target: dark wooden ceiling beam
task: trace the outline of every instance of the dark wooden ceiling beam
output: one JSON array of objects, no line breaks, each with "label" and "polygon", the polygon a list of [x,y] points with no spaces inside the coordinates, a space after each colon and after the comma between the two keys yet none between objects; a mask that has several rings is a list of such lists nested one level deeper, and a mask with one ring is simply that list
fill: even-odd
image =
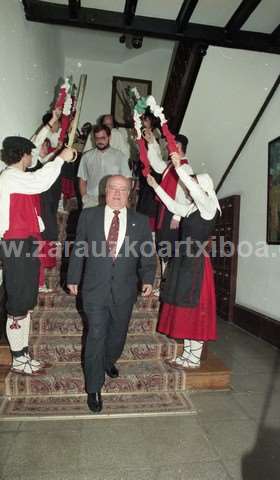
[{"label": "dark wooden ceiling beam", "polygon": [[81,0],[68,0],[68,6],[69,14],[70,18],[75,19],[76,19],[79,17],[79,13],[81,8]]},{"label": "dark wooden ceiling beam", "polygon": [[194,41],[215,46],[279,54],[280,50],[279,42],[274,40],[270,34],[241,31],[232,36],[228,36],[224,28],[189,23],[185,31],[181,33],[177,31],[177,24],[176,20],[170,20],[154,18],[136,15],[133,19],[131,25],[126,25],[123,13],[83,7],[80,8],[78,20],[69,18],[68,6],[39,0],[28,0],[28,6],[25,10],[27,20],[55,25],[60,25],[122,33],[141,35],[148,37],[159,38],[167,40],[180,41]]},{"label": "dark wooden ceiling beam", "polygon": [[279,24],[272,33],[273,36],[276,37],[280,37],[280,26]]},{"label": "dark wooden ceiling beam", "polygon": [[169,70],[169,75],[162,103],[171,131],[178,133],[181,127],[183,121],[203,59],[207,51],[207,45],[196,42],[186,44],[181,42],[175,46],[175,50],[171,62]]},{"label": "dark wooden ceiling beam", "polygon": [[181,8],[176,20],[178,32],[182,32],[185,31],[191,17],[197,5],[198,1],[199,0],[184,0],[184,1]]},{"label": "dark wooden ceiling beam", "polygon": [[127,25],[131,25],[132,22],[135,16],[138,0],[126,0],[125,5],[124,11],[125,23]]},{"label": "dark wooden ceiling beam", "polygon": [[227,24],[225,28],[228,33],[233,33],[239,31],[241,28],[246,22],[250,16],[257,7],[260,4],[262,0],[243,0],[242,2],[231,18]]}]

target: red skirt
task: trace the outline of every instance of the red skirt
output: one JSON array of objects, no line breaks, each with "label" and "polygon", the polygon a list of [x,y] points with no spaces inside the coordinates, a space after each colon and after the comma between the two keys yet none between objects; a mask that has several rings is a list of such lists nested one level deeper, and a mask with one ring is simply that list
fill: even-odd
[{"label": "red skirt", "polygon": [[202,340],[204,341],[216,339],[216,303],[215,288],[211,261],[209,257],[205,257],[204,272],[200,295],[200,300],[198,305],[194,308],[184,307],[163,303],[161,307],[159,321],[157,327],[158,332],[173,338],[184,339]]},{"label": "red skirt", "polygon": [[76,197],[75,187],[74,184],[73,180],[69,179],[65,177],[62,177],[62,192],[64,196],[65,199],[68,199]]},{"label": "red skirt", "polygon": [[43,240],[43,246],[41,251],[42,255],[41,260],[42,265],[44,268],[51,269],[55,267],[57,263],[57,251],[56,242],[52,241]]}]

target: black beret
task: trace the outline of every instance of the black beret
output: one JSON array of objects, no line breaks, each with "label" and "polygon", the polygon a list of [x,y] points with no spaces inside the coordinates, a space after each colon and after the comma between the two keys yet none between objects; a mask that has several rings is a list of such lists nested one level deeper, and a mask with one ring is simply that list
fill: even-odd
[{"label": "black beret", "polygon": [[183,146],[187,147],[188,143],[188,139],[185,135],[181,134],[177,134],[175,137],[175,141],[182,144]]},{"label": "black beret", "polygon": [[10,137],[6,137],[3,141],[3,150],[7,151],[10,150],[19,150],[28,153],[34,148],[36,148],[34,144],[28,139],[24,137],[18,136],[8,136]]},{"label": "black beret", "polygon": [[52,112],[48,112],[42,117],[42,121],[43,125],[47,125],[50,121],[51,120],[53,115],[52,116]]}]

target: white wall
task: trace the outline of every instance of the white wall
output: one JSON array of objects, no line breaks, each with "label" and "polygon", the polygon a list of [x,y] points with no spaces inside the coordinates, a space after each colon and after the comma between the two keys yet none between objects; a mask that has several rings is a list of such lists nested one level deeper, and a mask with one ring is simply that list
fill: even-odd
[{"label": "white wall", "polygon": [[[206,171],[212,176],[216,185],[219,181],[279,74],[280,56],[267,54],[211,47],[204,59],[181,131],[190,137],[188,156],[196,172]],[[240,233],[240,242],[250,242],[254,251],[263,244],[268,257],[259,257],[255,254],[245,257],[240,255],[238,265],[237,293],[236,302],[270,316],[280,321],[279,296],[280,274],[280,248],[266,245],[266,237],[268,142],[279,135],[280,90],[278,91],[225,183],[219,194],[219,198],[233,194],[241,194]],[[259,249],[259,255],[263,253]]]},{"label": "white wall", "polygon": [[152,80],[152,92],[158,102],[161,102],[162,93],[165,83],[171,57],[173,44],[167,48],[158,49],[144,52],[143,54],[138,54],[137,57],[129,58],[121,63],[92,61],[86,59],[66,58],[65,65],[65,75],[73,75],[74,79],[77,81],[81,73],[88,73],[88,80],[81,118],[81,123],[88,121],[95,122],[98,116],[111,110],[112,82],[113,76],[124,76],[148,80]]},{"label": "white wall", "polygon": [[188,153],[191,162],[197,172],[207,171],[213,178],[216,185],[219,181],[251,124],[279,73],[280,60],[278,55],[267,54],[214,47],[210,47],[202,64],[182,127],[181,132],[187,134],[190,140]]},{"label": "white wall", "polygon": [[279,88],[247,145],[225,183],[220,192],[220,197],[236,194],[241,194],[240,237],[240,242],[251,242],[255,251],[259,241],[265,246],[266,256],[261,258],[254,254],[247,257],[239,256],[238,264],[237,303],[268,315],[280,321],[279,295],[280,277],[280,246],[270,246],[265,244],[266,238],[267,192],[268,152],[268,142],[279,136],[280,89]]},{"label": "white wall", "polygon": [[43,114],[49,106],[53,98],[55,84],[64,72],[64,61],[60,48],[59,29],[55,27],[32,23],[26,21],[22,4],[19,0],[1,0],[0,33],[1,48],[0,53],[0,63],[1,67],[0,80],[0,144],[5,136],[18,134],[29,137],[39,125]]}]

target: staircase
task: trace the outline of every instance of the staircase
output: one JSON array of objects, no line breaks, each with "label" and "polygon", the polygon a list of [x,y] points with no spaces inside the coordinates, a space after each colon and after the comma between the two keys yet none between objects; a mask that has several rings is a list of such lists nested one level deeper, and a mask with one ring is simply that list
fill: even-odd
[{"label": "staircase", "polygon": [[[48,279],[49,286],[56,289],[54,293],[39,295],[39,303],[32,317],[31,344],[34,357],[51,364],[44,375],[35,377],[9,373],[5,380],[5,400],[0,411],[2,418],[39,417],[61,417],[86,416],[90,415],[86,402],[84,379],[81,364],[83,324],[75,298],[65,293],[59,286],[61,264],[55,269],[49,272]],[[192,406],[187,393],[188,388],[207,388],[216,382],[216,388],[224,388],[229,381],[225,367],[219,371],[217,359],[212,360],[212,365],[209,371],[209,361],[205,362],[199,370],[173,369],[166,360],[174,357],[181,345],[171,339],[156,333],[156,326],[159,306],[157,297],[139,298],[134,308],[129,328],[129,332],[124,351],[118,365],[121,375],[116,379],[107,378],[103,389],[104,395],[104,408],[100,416],[108,416],[158,414],[194,413]],[[67,229],[69,234],[68,214],[59,213],[60,241],[64,240]],[[211,377],[211,368],[216,375]]]}]

